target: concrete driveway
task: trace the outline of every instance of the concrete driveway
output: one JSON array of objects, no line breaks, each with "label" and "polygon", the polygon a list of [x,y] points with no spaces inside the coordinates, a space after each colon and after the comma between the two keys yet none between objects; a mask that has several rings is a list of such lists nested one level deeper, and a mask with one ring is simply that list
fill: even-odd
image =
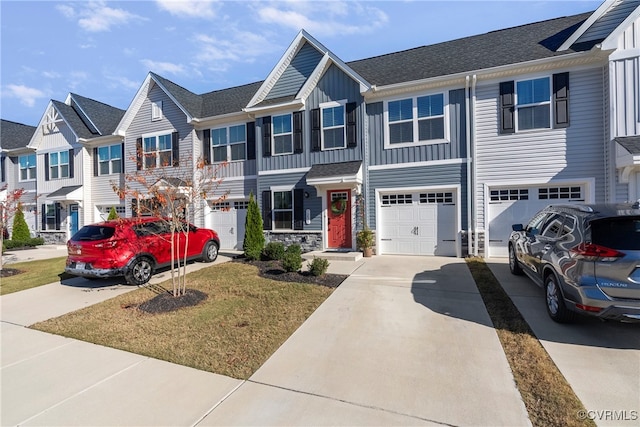
[{"label": "concrete driveway", "polygon": [[515,426],[530,425],[525,408],[515,384],[505,356],[477,289],[464,260],[455,258],[378,256],[368,260],[348,278],[253,376],[210,413],[199,425],[504,425]]},{"label": "concrete driveway", "polygon": [[570,385],[589,413],[587,414],[600,426],[640,426],[640,325],[611,322],[603,322],[590,318],[581,318],[576,323],[566,325],[553,322],[546,313],[544,291],[525,276],[515,276],[510,273],[507,259],[493,258],[485,260],[488,265]]}]

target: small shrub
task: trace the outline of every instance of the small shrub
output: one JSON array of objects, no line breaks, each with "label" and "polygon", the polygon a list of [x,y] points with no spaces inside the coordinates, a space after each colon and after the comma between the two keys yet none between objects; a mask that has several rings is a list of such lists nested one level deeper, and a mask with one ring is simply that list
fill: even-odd
[{"label": "small shrub", "polygon": [[119,218],[119,216],[114,206],[112,206],[109,213],[107,220],[115,220]]},{"label": "small shrub", "polygon": [[45,243],[43,238],[30,238],[26,240],[7,240],[3,241],[3,248],[7,250],[16,248],[31,247],[35,247],[41,245]]},{"label": "small shrub", "polygon": [[251,191],[250,196],[245,224],[245,235],[243,243],[243,250],[246,258],[250,260],[256,260],[260,259],[264,247],[265,241],[263,230],[263,224],[262,219],[257,202],[254,198],[253,194]]},{"label": "small shrub", "polygon": [[12,236],[12,240],[21,241],[28,241],[31,237],[28,225],[27,225],[21,205],[19,205],[14,217],[13,223]]},{"label": "small shrub", "polygon": [[282,260],[282,267],[288,272],[295,272],[301,270],[302,264],[301,247],[296,244],[288,246],[285,252],[284,256]]},{"label": "small shrub", "polygon": [[314,276],[320,276],[324,275],[327,271],[329,266],[329,260],[321,258],[316,258],[314,255],[313,261],[309,264],[308,268],[310,273]]},{"label": "small shrub", "polygon": [[263,250],[264,255],[267,260],[282,260],[284,256],[285,252],[285,245],[281,242],[269,242],[265,247],[264,252]]}]

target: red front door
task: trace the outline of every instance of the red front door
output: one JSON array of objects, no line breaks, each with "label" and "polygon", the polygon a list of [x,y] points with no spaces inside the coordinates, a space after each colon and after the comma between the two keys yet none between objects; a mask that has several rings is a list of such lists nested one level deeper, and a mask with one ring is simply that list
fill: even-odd
[{"label": "red front door", "polygon": [[352,244],[351,239],[351,211],[350,190],[335,190],[327,192],[327,197],[328,205],[327,209],[328,213],[328,248],[351,248]]}]

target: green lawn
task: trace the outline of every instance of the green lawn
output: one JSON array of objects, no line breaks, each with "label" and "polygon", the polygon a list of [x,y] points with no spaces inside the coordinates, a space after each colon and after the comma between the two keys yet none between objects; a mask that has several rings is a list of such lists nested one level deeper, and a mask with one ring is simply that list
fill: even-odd
[{"label": "green lawn", "polygon": [[16,269],[22,272],[16,275],[0,278],[0,295],[3,295],[59,281],[62,279],[72,277],[64,272],[66,257],[7,264],[3,265],[3,269]]}]

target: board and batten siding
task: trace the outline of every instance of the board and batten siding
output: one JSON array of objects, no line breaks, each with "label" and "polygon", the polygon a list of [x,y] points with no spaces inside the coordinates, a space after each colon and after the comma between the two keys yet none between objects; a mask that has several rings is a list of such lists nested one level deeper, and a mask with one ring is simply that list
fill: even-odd
[{"label": "board and batten siding", "polygon": [[456,207],[464,228],[467,223],[467,169],[466,162],[426,165],[417,167],[379,169],[369,170],[369,188],[367,197],[368,225],[372,228],[376,228],[376,204],[375,195],[376,189],[393,188],[399,193],[403,192],[402,188],[438,188],[455,187],[461,189],[460,199],[461,205]]},{"label": "board and batten siding", "polygon": [[296,95],[307,79],[312,73],[324,55],[307,42],[301,48],[265,98],[267,100]]},{"label": "board and batten siding", "polygon": [[[259,170],[264,171],[290,169],[309,167],[315,164],[323,164],[362,160],[364,123],[363,106],[358,84],[333,64],[327,70],[309,96],[305,103],[306,109],[303,115],[303,153],[279,155],[263,156],[262,143],[262,118],[256,119],[256,153],[259,164]],[[318,108],[321,103],[342,100],[357,103],[356,113],[357,119],[357,146],[338,149],[311,151],[311,122],[310,109]]]},{"label": "board and batten siding", "polygon": [[614,136],[632,136],[640,134],[640,56],[636,56],[610,62],[611,70],[612,86],[616,89],[612,95],[613,109],[615,113],[613,120],[613,132]]},{"label": "board and batten siding", "polygon": [[262,191],[271,191],[275,187],[279,188],[288,187],[292,189],[302,189],[310,195],[308,197],[303,198],[303,210],[310,209],[311,224],[304,223],[303,229],[307,231],[318,231],[322,230],[322,198],[317,192],[315,187],[306,185],[306,172],[296,172],[292,173],[260,175],[258,182],[257,202],[262,213]]},{"label": "board and batten siding", "polygon": [[604,202],[606,163],[604,156],[607,141],[606,122],[607,118],[603,106],[605,77],[603,67],[570,72],[570,126],[566,128],[529,131],[503,135],[498,134],[499,120],[499,82],[478,85],[476,96],[476,175],[477,213],[478,227],[482,229],[487,227],[484,216],[485,205],[484,184],[488,183],[508,186],[521,183],[525,181],[544,183],[555,180],[582,180],[588,178],[595,178],[595,202]]},{"label": "board and batten siding", "polygon": [[636,7],[640,6],[640,1],[636,0],[629,1],[621,0],[617,0],[604,15],[599,18],[577,41],[577,43],[591,41],[599,41],[608,37],[625,18],[631,14]]},{"label": "board and batten siding", "polygon": [[[56,132],[44,135],[38,147],[36,159],[37,164],[38,194],[45,195],[66,186],[82,185],[84,180],[83,173],[83,157],[81,153],[83,150],[79,145],[74,142],[76,137],[66,124],[59,123],[59,132]],[[69,151],[73,147],[74,158],[73,159],[73,178],[62,178],[46,180],[45,169],[45,156],[50,153]]]},{"label": "board and batten siding", "polygon": [[370,165],[383,165],[462,158],[466,158],[465,89],[453,89],[448,92],[449,102],[448,106],[450,138],[450,142],[431,144],[418,144],[414,147],[384,148],[385,123],[384,118],[384,102],[369,103],[366,107],[369,125],[369,151]]}]

